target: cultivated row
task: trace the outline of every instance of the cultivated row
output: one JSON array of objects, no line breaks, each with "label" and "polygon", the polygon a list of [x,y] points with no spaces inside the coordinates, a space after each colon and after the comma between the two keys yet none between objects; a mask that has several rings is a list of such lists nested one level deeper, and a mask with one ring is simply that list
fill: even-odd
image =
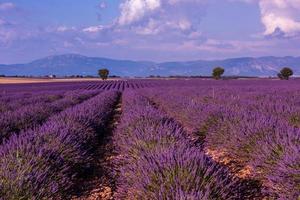
[{"label": "cultivated row", "polygon": [[[9,138],[13,133],[18,134],[20,131],[40,125],[51,116],[67,108],[75,105],[91,97],[97,93],[93,92],[90,92],[82,92],[81,93],[75,92],[68,92],[63,95],[52,95],[40,97],[33,98],[31,102],[26,105],[20,107],[15,110],[5,112],[1,114],[0,119],[0,144],[4,141],[2,140]],[[44,101],[37,101],[42,99]]]},{"label": "cultivated row", "polygon": [[239,87],[199,88],[168,88],[157,90],[148,90],[143,93],[149,97],[160,106],[160,108],[176,119],[200,142],[204,143],[205,152],[217,161],[221,162],[231,167],[237,175],[242,178],[251,178],[262,181],[266,187],[265,193],[275,198],[288,199],[297,199],[300,194],[299,183],[300,165],[300,132],[299,128],[300,122],[300,93],[297,88],[283,87],[279,87],[269,88],[261,87],[252,88]]},{"label": "cultivated row", "polygon": [[185,135],[185,133],[179,125],[163,113],[157,109],[145,98],[132,91],[125,91],[123,97],[123,112],[120,125],[115,134],[114,139],[117,150],[120,155],[116,160],[119,165],[119,175],[116,196],[117,199],[153,199],[161,200],[176,199],[247,199],[247,196],[243,196],[242,191],[248,190],[242,187],[240,183],[229,174],[226,168],[220,166],[204,154],[199,147],[194,145]]},{"label": "cultivated row", "polygon": [[105,92],[82,103],[66,110],[52,117],[39,128],[27,131],[18,136],[14,135],[3,145],[0,148],[0,199],[6,200],[21,199],[69,199],[78,174],[86,167],[90,165],[91,156],[93,152],[92,149],[96,139],[105,128],[107,122],[110,118],[119,95],[117,92],[109,91],[111,92]]}]

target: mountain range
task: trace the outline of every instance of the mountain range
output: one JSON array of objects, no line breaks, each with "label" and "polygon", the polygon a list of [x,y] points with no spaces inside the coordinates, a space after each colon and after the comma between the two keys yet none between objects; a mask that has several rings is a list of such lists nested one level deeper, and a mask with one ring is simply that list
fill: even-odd
[{"label": "mountain range", "polygon": [[281,68],[287,66],[293,69],[295,75],[300,75],[300,57],[262,57],[256,58],[248,57],[219,60],[201,60],[181,62],[160,62],[143,61],[121,60],[96,57],[90,57],[74,54],[61,55],[51,56],[28,63],[22,64],[12,64],[8,65],[0,64],[0,74],[11,76],[16,75],[37,76],[52,75],[54,74],[59,76],[72,75],[97,75],[98,68],[106,68],[110,70],[110,74],[125,77],[132,77],[136,76],[143,77],[153,75],[167,76],[174,75],[200,75],[205,76],[211,74],[213,68],[217,66],[222,66],[225,70],[225,75],[248,76],[275,76]]}]

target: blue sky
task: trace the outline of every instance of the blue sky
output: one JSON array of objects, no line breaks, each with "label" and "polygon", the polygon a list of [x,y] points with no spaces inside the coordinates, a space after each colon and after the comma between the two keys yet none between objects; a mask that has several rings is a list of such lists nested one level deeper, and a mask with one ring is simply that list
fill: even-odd
[{"label": "blue sky", "polygon": [[300,56],[300,0],[186,0],[55,0],[0,0],[0,63],[17,63],[28,62],[45,56],[69,53],[75,53],[84,55],[125,59],[163,61],[180,60],[219,59],[233,57],[252,56],[256,57],[273,55],[278,56]]}]

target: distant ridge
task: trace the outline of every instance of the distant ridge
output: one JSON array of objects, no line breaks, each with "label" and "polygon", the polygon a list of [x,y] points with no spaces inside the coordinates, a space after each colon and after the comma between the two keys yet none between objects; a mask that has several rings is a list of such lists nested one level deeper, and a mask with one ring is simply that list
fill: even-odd
[{"label": "distant ridge", "polygon": [[54,74],[59,76],[70,75],[96,75],[99,68],[106,68],[110,69],[112,75],[125,76],[138,76],[142,77],[152,75],[168,76],[171,75],[210,75],[212,70],[216,66],[220,66],[224,67],[226,71],[226,75],[253,76],[275,76],[281,68],[287,66],[292,68],[296,75],[300,75],[300,57],[271,57],[273,56],[255,58],[249,57],[225,59],[223,60],[201,60],[181,62],[165,62],[161,63],[145,61],[121,60],[97,57],[89,57],[76,54],[65,54],[63,55],[51,56],[33,61],[29,63],[24,64],[0,65],[0,74],[9,75],[27,75],[40,76]]}]

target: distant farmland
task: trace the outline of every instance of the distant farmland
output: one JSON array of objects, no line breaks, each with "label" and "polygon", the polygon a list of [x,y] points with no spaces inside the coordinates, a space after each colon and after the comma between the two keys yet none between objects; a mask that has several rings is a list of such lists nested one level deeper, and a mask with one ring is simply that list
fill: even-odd
[{"label": "distant farmland", "polygon": [[[70,82],[95,81],[100,81],[100,79],[98,78],[23,78],[5,77],[0,77],[0,84],[14,84],[31,83],[47,83],[56,82]],[[115,78],[114,80],[116,80]]]}]

